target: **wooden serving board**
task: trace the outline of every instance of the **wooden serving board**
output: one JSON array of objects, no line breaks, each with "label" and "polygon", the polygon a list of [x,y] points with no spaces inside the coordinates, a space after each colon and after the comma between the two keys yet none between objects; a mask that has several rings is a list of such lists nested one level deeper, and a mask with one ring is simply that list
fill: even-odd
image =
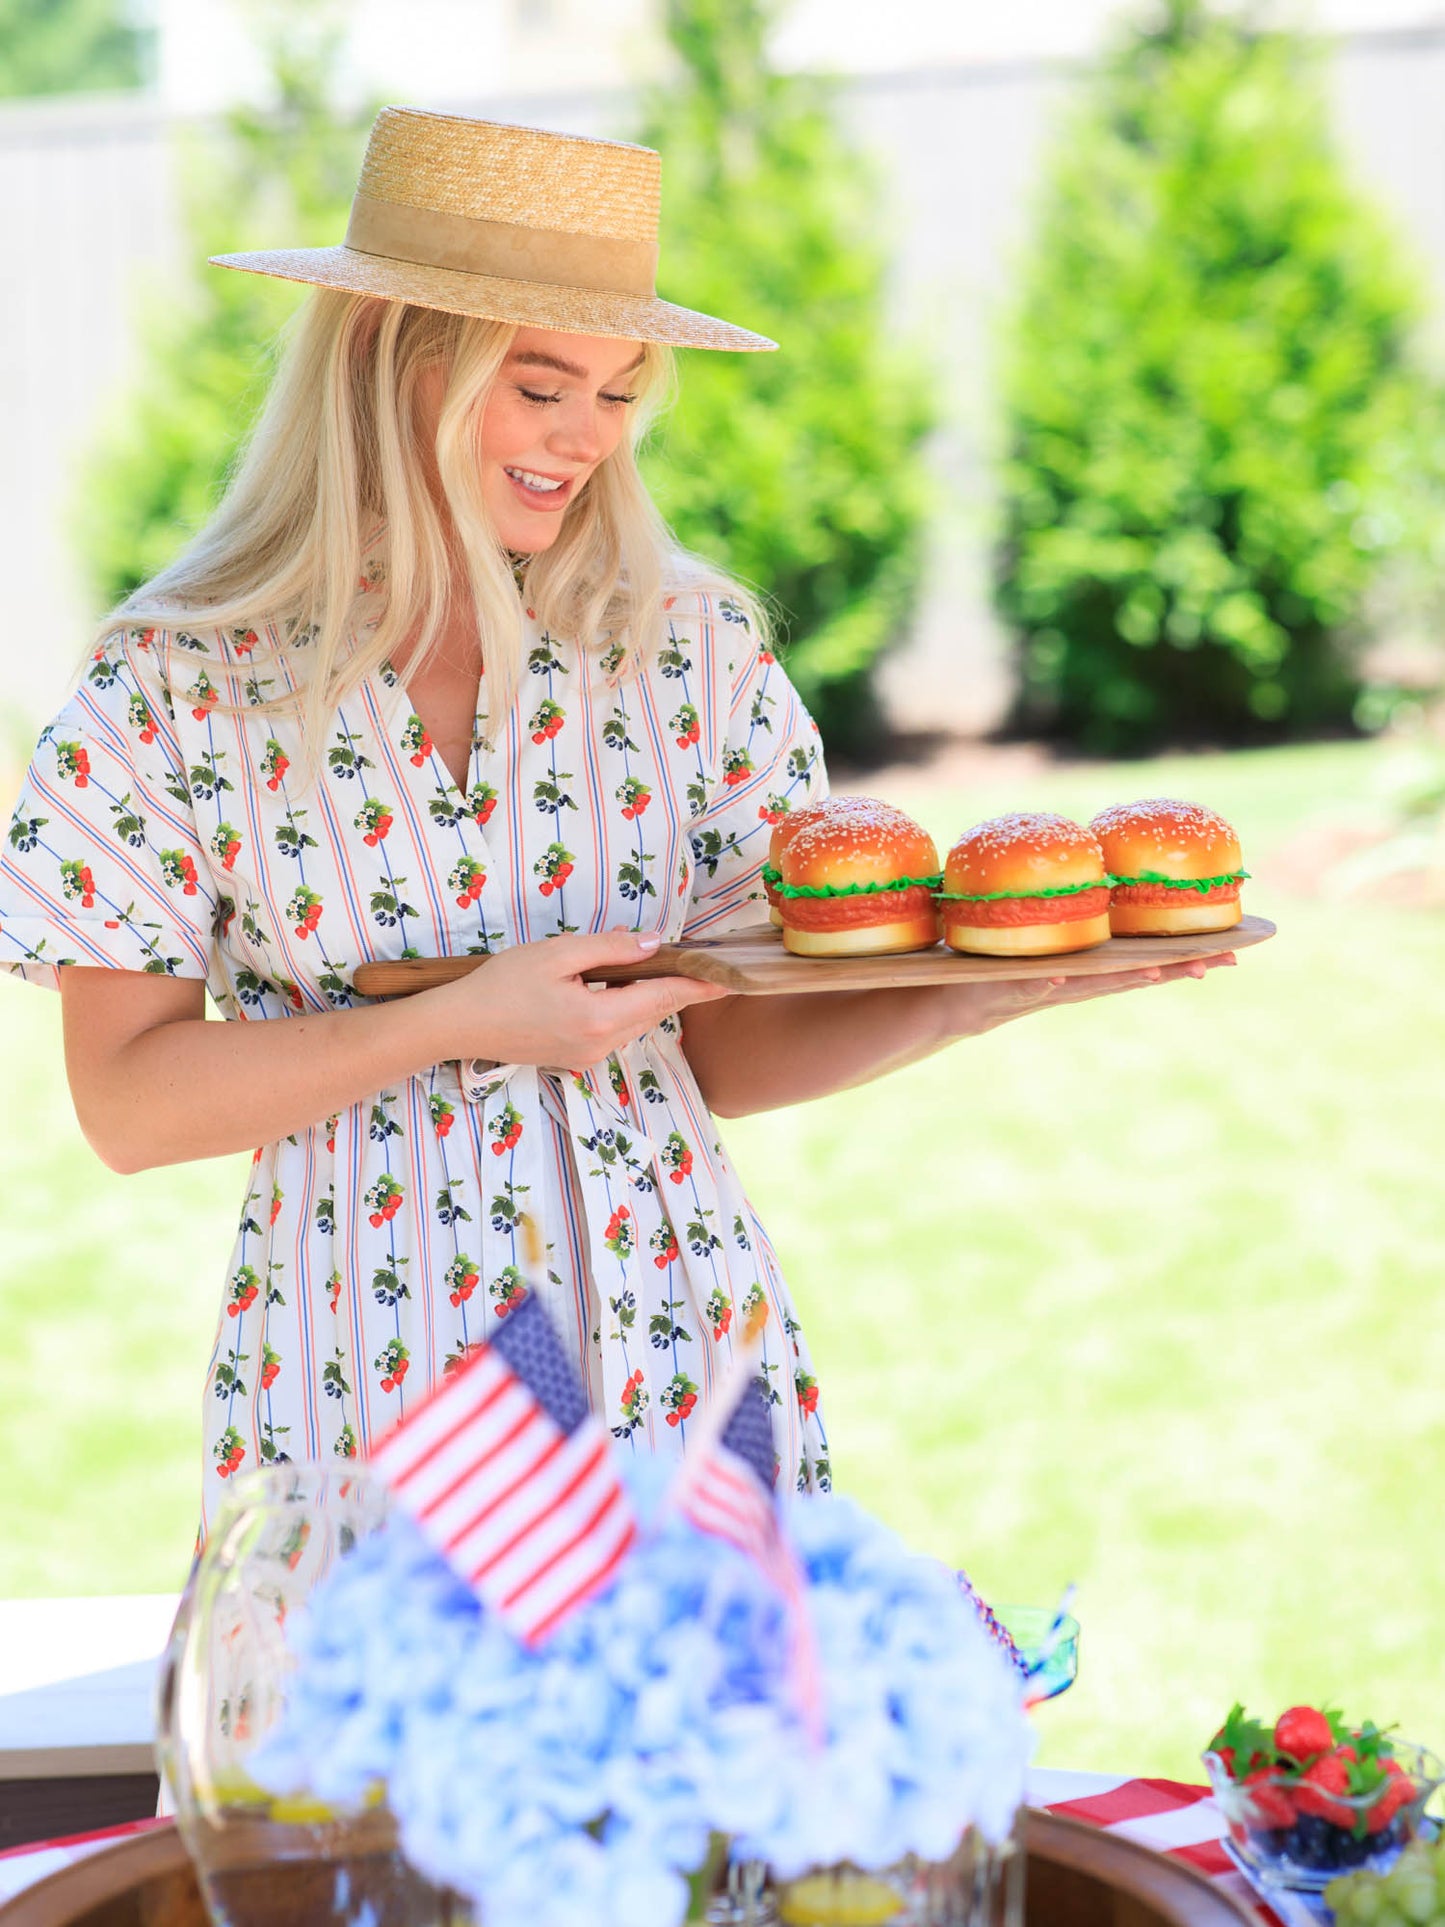
[{"label": "wooden serving board", "polygon": [[[1197,960],[1256,945],[1275,935],[1273,922],[1249,915],[1226,932],[1172,937],[1117,937],[1090,950],[1034,958],[965,956],[940,945],[926,951],[858,958],[807,958],[784,951],[781,932],[770,924],[750,926],[716,938],[662,946],[650,959],[586,972],[587,981],[615,984],[665,976],[683,976],[710,982],[740,994],[797,994],[810,992],[910,987],[951,981],[1010,980],[1106,974]],[[354,970],[354,988],[365,997],[383,998],[407,995],[459,978],[489,961],[485,956],[369,962]]]}]

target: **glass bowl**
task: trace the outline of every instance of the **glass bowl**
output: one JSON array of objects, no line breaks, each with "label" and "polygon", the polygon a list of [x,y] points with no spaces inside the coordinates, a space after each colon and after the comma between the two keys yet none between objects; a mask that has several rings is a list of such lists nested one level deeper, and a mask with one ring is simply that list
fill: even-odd
[{"label": "glass bowl", "polygon": [[1011,1837],[996,1848],[970,1826],[947,1861],[928,1861],[912,1856],[888,1868],[869,1872],[845,1862],[816,1868],[789,1879],[778,1878],[759,1862],[733,1861],[705,1912],[706,1927],[1023,1927],[1024,1859],[1017,1821]]},{"label": "glass bowl", "polygon": [[1363,1868],[1385,1871],[1420,1830],[1429,1803],[1445,1780],[1445,1767],[1432,1751],[1399,1741],[1391,1753],[1411,1791],[1406,1796],[1392,1790],[1401,1782],[1390,1778],[1367,1795],[1330,1794],[1308,1783],[1301,1772],[1272,1767],[1247,1782],[1235,1781],[1226,1762],[1213,1750],[1202,1756],[1214,1796],[1227,1821],[1229,1843],[1245,1866],[1267,1884],[1298,1891],[1320,1892],[1337,1876]]}]

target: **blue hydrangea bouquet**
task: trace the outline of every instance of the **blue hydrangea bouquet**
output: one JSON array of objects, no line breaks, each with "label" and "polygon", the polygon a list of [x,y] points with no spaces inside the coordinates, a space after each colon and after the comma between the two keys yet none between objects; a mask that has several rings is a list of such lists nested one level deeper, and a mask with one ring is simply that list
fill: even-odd
[{"label": "blue hydrangea bouquet", "polygon": [[[703,1914],[738,1927],[782,1916],[793,1927],[962,1927],[1007,1916],[927,1905],[939,1869],[963,1856],[978,1894],[980,1866],[1005,1860],[1031,1744],[1020,1674],[948,1569],[908,1551],[892,1532],[844,1497],[766,1498],[795,1583],[778,1583],[778,1565],[725,1531],[704,1529],[705,1510],[677,1503],[677,1468],[619,1453],[608,1439],[587,1461],[605,1464],[629,1523],[606,1575],[538,1637],[524,1636],[458,1554],[439,1551],[435,1509],[382,1496],[379,1527],[343,1537],[276,1613],[271,1659],[248,1669],[273,1695],[244,1760],[245,1774],[282,1812],[363,1813],[384,1801],[409,1868],[465,1900],[485,1927],[672,1927]],[[291,1532],[279,1539],[283,1580],[315,1556],[321,1538]],[[577,1429],[544,1452],[545,1475],[586,1438]],[[240,1575],[243,1618],[268,1587]],[[806,1621],[809,1691],[800,1692],[799,1619]],[[386,1469],[386,1447],[356,1481],[365,1489]],[[445,1458],[421,1430],[417,1457],[435,1466]],[[840,1899],[839,1869],[856,1879]]]}]

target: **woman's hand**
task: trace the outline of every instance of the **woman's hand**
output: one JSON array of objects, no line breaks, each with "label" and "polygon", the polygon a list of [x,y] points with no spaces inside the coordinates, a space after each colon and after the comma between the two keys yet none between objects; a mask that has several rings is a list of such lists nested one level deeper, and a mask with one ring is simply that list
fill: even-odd
[{"label": "woman's hand", "polygon": [[591,1066],[685,1007],[727,996],[720,987],[688,978],[664,976],[613,987],[584,983],[583,972],[600,967],[638,962],[657,952],[661,938],[622,930],[586,935],[563,935],[508,948],[491,955],[477,971],[413,998],[415,1006],[428,1005],[427,1023],[439,1059],[473,1057],[562,1068]]},{"label": "woman's hand", "polygon": [[1009,1021],[1053,1006],[1087,1001],[1182,978],[1202,979],[1210,968],[1235,965],[1236,959],[1232,952],[1203,959],[1114,973],[1067,975],[1067,957],[1059,959],[1058,974],[1040,978],[959,983],[940,988],[946,1037],[950,1041],[979,1035]]},{"label": "woman's hand", "polygon": [[481,1057],[578,1069],[595,1063],[672,1012],[726,995],[713,986],[668,976],[615,988],[585,986],[579,973],[606,964],[633,962],[654,952],[659,941],[624,932],[559,937],[503,951],[464,979],[417,995],[340,1011],[307,1013],[279,1021],[207,1022],[200,982],[111,969],[68,966],[60,972],[68,1075],[81,1127],[98,1155],[116,1171],[133,1171],[227,1153],[276,1140],[451,1057]]}]

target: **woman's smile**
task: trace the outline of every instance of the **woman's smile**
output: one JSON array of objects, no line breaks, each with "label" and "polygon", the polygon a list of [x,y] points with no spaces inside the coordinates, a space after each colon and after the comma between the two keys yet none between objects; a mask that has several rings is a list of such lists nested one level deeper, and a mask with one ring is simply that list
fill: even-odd
[{"label": "woman's smile", "polygon": [[528,508],[539,513],[559,513],[573,496],[575,477],[549,476],[539,471],[512,465],[504,465],[504,472],[512,484],[518,499]]}]

